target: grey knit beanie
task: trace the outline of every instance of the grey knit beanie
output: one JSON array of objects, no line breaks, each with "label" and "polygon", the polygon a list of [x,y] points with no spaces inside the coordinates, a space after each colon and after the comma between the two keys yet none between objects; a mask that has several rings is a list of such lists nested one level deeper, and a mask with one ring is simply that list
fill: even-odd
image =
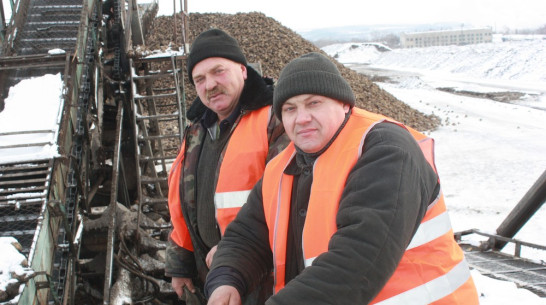
[{"label": "grey knit beanie", "polygon": [[195,65],[205,59],[212,57],[222,57],[242,64],[247,65],[246,59],[236,39],[219,29],[211,29],[201,33],[193,42],[187,61],[187,70],[190,82],[194,85],[192,74]]},{"label": "grey knit beanie", "polygon": [[275,85],[273,101],[273,106],[276,116],[281,119],[281,112],[282,104],[292,97],[303,94],[312,94],[324,96],[340,101],[351,106],[355,106],[355,97],[351,88],[347,81],[343,78],[334,63],[330,61],[327,57],[319,53],[313,52],[304,55],[298,58],[293,60],[284,67]]}]

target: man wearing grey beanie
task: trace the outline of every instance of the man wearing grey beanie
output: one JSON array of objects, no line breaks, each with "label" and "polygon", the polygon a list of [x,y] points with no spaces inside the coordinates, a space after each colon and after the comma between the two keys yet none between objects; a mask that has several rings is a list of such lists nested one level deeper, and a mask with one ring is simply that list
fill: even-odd
[{"label": "man wearing grey beanie", "polygon": [[253,189],[245,205],[231,224],[219,244],[205,287],[210,304],[237,304],[260,281],[260,275],[272,273],[274,277],[274,293],[264,304],[430,304],[478,304],[478,296],[461,248],[455,242],[434,164],[432,139],[387,117],[357,108],[352,90],[333,63],[321,53],[309,53],[290,62],[282,71],[275,87],[273,105],[276,114],[281,120],[292,143],[267,164],[263,177]]},{"label": "man wearing grey beanie", "polygon": [[[165,275],[172,278],[171,285],[179,297],[185,299],[187,305],[205,303],[196,299],[201,293],[217,244],[225,229],[245,202],[252,187],[261,178],[266,163],[289,143],[280,120],[276,118],[272,109],[272,80],[262,77],[248,64],[236,39],[220,29],[210,29],[202,33],[194,40],[187,58],[187,71],[190,82],[195,86],[198,96],[193,102],[188,112],[188,118],[191,122],[184,132],[184,140],[179,153],[171,168],[168,182],[169,188],[168,201],[172,227],[166,252]],[[262,302],[268,291],[255,288],[254,294],[246,299],[251,303]]]}]

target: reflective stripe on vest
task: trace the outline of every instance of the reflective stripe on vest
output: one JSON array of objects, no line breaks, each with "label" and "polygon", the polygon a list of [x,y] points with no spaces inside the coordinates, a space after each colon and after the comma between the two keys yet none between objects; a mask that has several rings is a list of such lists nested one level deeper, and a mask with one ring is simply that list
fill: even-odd
[{"label": "reflective stripe on vest", "polygon": [[235,217],[242,206],[246,201],[251,189],[262,176],[264,171],[269,147],[267,129],[271,112],[271,107],[264,107],[258,110],[252,111],[242,117],[233,131],[221,160],[221,164],[214,198],[216,210],[216,217],[222,236],[228,224],[235,218]]},{"label": "reflective stripe on vest", "polygon": [[[475,297],[475,299],[464,299],[469,304],[477,303],[477,295],[465,262],[463,252],[454,240],[442,195],[430,204],[425,216],[393,275],[372,303],[389,300],[403,293],[407,295],[418,295],[426,291],[427,286],[442,290],[435,291],[430,295],[418,297],[422,305],[427,303],[422,300],[435,299],[434,295]],[[313,172],[313,182],[303,234],[303,250],[306,266],[310,265],[317,256],[327,251],[329,239],[337,230],[335,219],[340,199],[348,174],[360,156],[363,143],[368,131],[376,124],[385,120],[385,117],[354,108],[351,117],[332,145],[315,161]],[[291,199],[292,177],[283,173],[295,153],[294,145],[290,146],[268,164],[264,177],[262,191],[266,221],[270,230],[270,244],[274,258],[275,293],[284,287],[286,251],[286,239],[289,217],[288,213]],[[420,145],[421,149],[427,148],[432,149],[434,144],[423,135],[413,130],[409,129]],[[434,168],[432,151],[424,151],[427,160]],[[455,280],[448,285],[439,285],[443,279]],[[458,272],[458,266],[465,266],[467,272]],[[436,251],[447,254],[438,256]],[[331,180],[333,176],[341,178]],[[430,265],[431,260],[436,265]],[[459,290],[464,286],[464,291]]]},{"label": "reflective stripe on vest", "polygon": [[236,191],[232,192],[216,193],[214,198],[216,209],[230,208],[240,208],[246,201],[251,190],[245,190],[243,191]]},{"label": "reflective stripe on vest", "polygon": [[[420,246],[425,244],[450,232],[452,228],[450,222],[449,216],[447,211],[443,211],[438,215],[431,219],[423,222],[419,226],[406,250],[409,250]],[[305,259],[305,267],[311,266],[312,263],[317,256]],[[432,207],[440,198],[440,193],[438,197],[431,205]]]},{"label": "reflective stripe on vest", "polygon": [[457,265],[444,275],[436,278],[417,287],[394,296],[386,300],[374,303],[380,305],[396,305],[400,304],[409,305],[423,305],[432,303],[445,297],[451,291],[453,291],[453,287],[461,287],[470,277],[470,272],[469,267],[466,261],[462,260]]}]

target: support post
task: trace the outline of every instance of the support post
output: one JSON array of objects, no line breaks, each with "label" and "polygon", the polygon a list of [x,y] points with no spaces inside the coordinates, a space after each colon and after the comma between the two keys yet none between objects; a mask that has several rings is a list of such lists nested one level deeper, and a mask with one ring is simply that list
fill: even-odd
[{"label": "support post", "polygon": [[[504,237],[512,238],[534,214],[543,204],[546,200],[546,169],[505,219],[496,230],[497,234]],[[489,244],[493,246],[493,249],[500,250],[506,245],[506,242],[497,240],[495,241],[490,239]]]}]

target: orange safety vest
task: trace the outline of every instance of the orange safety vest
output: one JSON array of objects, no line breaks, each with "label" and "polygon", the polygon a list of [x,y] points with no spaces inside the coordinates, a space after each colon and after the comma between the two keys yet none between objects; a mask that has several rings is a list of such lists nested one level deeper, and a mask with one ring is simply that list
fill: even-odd
[{"label": "orange safety vest", "polygon": [[[271,114],[271,107],[264,107],[258,110],[252,111],[242,117],[233,131],[220,162],[220,166],[214,199],[216,210],[216,217],[222,236],[227,226],[235,217],[242,206],[246,202],[248,195],[255,184],[263,175],[269,147],[267,128]],[[184,139],[181,150],[171,168],[168,180],[169,189],[168,196],[169,209],[173,226],[171,237],[176,244],[193,252],[193,244],[183,216],[180,200],[180,178],[184,160],[186,144]]]},{"label": "orange safety vest", "polygon": [[[430,203],[427,211],[419,227],[393,275],[376,297],[371,304],[468,304],[478,304],[477,293],[462,250],[455,241],[443,197],[441,193],[434,202]],[[306,267],[311,266],[313,260],[320,254],[328,251],[328,244],[331,237],[337,231],[336,218],[339,202],[349,173],[361,155],[365,137],[371,128],[376,124],[387,120],[384,116],[353,108],[351,116],[346,125],[331,145],[315,162],[309,204],[303,232],[303,253]],[[275,158],[269,162],[264,174],[262,192],[265,217],[269,230],[269,239],[274,258],[275,294],[284,287],[286,254],[286,247],[293,176],[283,173],[296,154],[292,143]],[[407,128],[418,142],[427,159],[434,169],[433,150],[433,140],[414,130]],[[402,124],[391,121],[405,128]],[[330,177],[340,177],[335,180]]]}]

